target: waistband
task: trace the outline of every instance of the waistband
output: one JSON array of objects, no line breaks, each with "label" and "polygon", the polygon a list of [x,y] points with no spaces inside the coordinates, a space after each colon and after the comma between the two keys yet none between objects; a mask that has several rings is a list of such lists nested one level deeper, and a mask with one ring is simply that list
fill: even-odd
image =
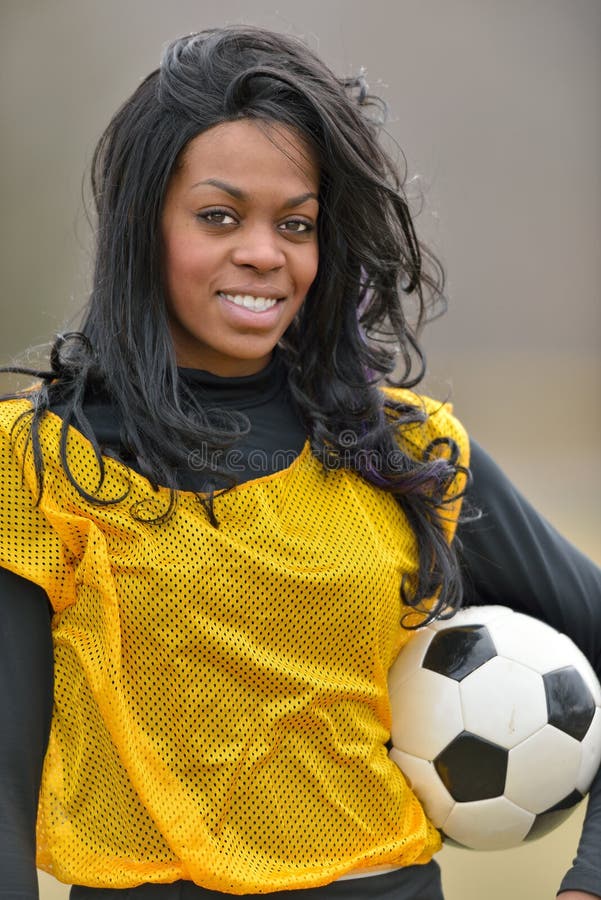
[{"label": "waistband", "polygon": [[[444,900],[439,867],[434,859],[425,864],[383,870],[359,870],[322,887],[282,891],[265,894],[244,894],[245,900],[400,900]],[[171,884],[147,884],[129,889],[103,889],[73,886],[70,893],[70,900],[233,900],[234,895],[206,889],[187,881],[178,881]]]}]

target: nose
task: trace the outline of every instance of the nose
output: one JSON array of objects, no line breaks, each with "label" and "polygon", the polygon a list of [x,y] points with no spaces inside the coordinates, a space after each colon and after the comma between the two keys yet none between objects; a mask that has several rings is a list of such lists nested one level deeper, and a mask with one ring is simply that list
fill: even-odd
[{"label": "nose", "polygon": [[265,272],[280,268],[285,264],[285,255],[281,246],[281,237],[271,224],[254,223],[239,230],[237,234],[238,239],[232,252],[232,261],[239,266],[248,266],[258,271]]}]

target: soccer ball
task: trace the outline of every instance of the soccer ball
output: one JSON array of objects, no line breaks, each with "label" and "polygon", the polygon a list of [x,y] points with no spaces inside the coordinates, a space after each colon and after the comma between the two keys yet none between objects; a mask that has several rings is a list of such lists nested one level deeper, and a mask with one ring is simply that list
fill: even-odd
[{"label": "soccer ball", "polygon": [[601,760],[601,687],[589,663],[572,641],[542,622],[499,605],[463,609],[450,620],[438,621],[418,631],[401,652],[390,670],[389,685],[392,724],[390,757],[398,764],[432,822],[457,844],[474,849],[503,849],[548,832],[566,818],[587,792]]}]

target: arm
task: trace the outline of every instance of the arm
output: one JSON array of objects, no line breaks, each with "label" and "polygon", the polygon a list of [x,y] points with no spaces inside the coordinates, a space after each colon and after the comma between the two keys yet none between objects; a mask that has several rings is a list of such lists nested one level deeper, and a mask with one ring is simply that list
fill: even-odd
[{"label": "arm", "polygon": [[[482,510],[482,518],[476,522],[460,524],[458,534],[464,577],[466,604],[503,604],[544,621],[570,636],[588,658],[597,674],[601,678],[601,570],[562,537],[540,516],[478,445],[472,442],[472,482],[466,502]],[[598,773],[590,790],[587,812],[576,859],[561,884],[561,900],[601,896],[601,773]]]},{"label": "arm", "polygon": [[37,874],[35,864],[35,831],[38,799],[43,759],[47,743],[52,707],[52,688],[53,668],[49,605],[44,591],[35,584],[0,568],[0,723],[0,848],[0,900],[38,900]]}]

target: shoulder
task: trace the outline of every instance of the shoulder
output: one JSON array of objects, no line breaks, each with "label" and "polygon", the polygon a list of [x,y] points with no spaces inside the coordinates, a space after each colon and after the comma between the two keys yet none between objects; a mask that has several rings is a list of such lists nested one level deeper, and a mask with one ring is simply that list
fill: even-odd
[{"label": "shoulder", "polygon": [[33,406],[31,400],[24,396],[15,398],[5,399],[0,399],[0,429],[3,431],[12,431],[16,423],[28,414],[33,412]]},{"label": "shoulder", "polygon": [[41,484],[40,475],[50,468],[59,468],[61,454],[60,443],[60,419],[45,410],[39,415],[35,416],[35,401],[32,393],[31,399],[26,396],[0,401],[0,480],[4,494],[10,483],[14,489],[22,488],[25,483],[36,497]]},{"label": "shoulder", "polygon": [[30,429],[29,424],[33,411],[33,404],[26,398],[0,400],[0,447],[3,459],[3,466],[6,466],[6,455],[19,455],[19,450],[23,450],[26,444]]},{"label": "shoulder", "polygon": [[391,410],[391,416],[399,421],[399,439],[410,448],[423,451],[434,442],[449,440],[454,442],[458,448],[462,464],[466,465],[469,455],[469,438],[466,429],[454,413],[452,404],[447,401],[442,401],[408,389],[384,386],[380,388],[383,398],[384,410]]},{"label": "shoulder", "polygon": [[35,496],[35,476],[34,455],[32,451],[31,430],[31,421],[33,413],[33,405],[27,398],[0,400],[0,501],[3,507],[13,508],[24,487],[28,487]]}]

